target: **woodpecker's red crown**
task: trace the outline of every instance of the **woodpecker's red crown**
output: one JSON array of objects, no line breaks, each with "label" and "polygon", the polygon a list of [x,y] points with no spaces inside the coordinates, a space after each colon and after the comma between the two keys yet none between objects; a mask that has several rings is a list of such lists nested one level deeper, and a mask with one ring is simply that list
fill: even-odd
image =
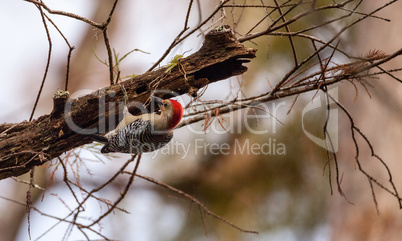
[{"label": "woodpecker's red crown", "polygon": [[169,129],[174,129],[180,122],[182,118],[183,114],[183,109],[180,103],[174,100],[168,99],[169,100],[164,100],[162,101],[163,105],[163,107],[168,108],[170,103],[172,109],[172,113],[171,118],[169,122]]}]

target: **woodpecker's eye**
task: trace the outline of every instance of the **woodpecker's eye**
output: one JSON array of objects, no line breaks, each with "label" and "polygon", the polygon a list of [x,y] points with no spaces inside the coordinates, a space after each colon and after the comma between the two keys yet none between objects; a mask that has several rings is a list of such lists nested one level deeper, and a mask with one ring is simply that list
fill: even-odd
[{"label": "woodpecker's eye", "polygon": [[167,103],[165,101],[163,104],[164,107],[167,107]]}]

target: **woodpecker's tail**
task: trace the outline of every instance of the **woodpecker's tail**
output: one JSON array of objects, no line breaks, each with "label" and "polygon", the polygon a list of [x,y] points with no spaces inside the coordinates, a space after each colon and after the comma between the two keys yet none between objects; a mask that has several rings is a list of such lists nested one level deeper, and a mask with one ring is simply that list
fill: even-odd
[{"label": "woodpecker's tail", "polygon": [[90,138],[95,141],[102,143],[107,143],[108,141],[108,139],[106,137],[95,134],[86,134],[88,135],[84,135]]},{"label": "woodpecker's tail", "polygon": [[109,144],[110,143],[107,143],[102,147],[101,152],[102,153],[107,153],[114,152],[114,151],[110,149]]}]

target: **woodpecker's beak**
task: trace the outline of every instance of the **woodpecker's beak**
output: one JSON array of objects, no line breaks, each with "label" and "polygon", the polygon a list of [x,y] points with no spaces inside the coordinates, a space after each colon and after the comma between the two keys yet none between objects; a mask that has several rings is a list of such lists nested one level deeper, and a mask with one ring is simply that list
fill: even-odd
[{"label": "woodpecker's beak", "polygon": [[152,101],[153,101],[159,105],[159,106],[163,105],[163,99],[160,98],[155,96],[151,96]]}]

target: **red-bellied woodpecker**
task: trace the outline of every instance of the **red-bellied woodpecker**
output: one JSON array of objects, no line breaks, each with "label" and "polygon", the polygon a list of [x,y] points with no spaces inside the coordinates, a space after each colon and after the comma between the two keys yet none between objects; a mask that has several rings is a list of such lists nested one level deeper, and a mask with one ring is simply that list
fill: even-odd
[{"label": "red-bellied woodpecker", "polygon": [[151,152],[165,146],[173,137],[173,130],[179,123],[183,115],[183,109],[180,103],[170,99],[166,100],[156,97],[152,97],[158,104],[161,110],[161,114],[144,114],[139,116],[135,116],[129,113],[127,108],[125,105],[124,115],[123,119],[116,128],[116,129],[106,135],[105,141],[107,140],[106,144],[101,148],[101,153],[117,152],[137,154],[145,152]]}]

